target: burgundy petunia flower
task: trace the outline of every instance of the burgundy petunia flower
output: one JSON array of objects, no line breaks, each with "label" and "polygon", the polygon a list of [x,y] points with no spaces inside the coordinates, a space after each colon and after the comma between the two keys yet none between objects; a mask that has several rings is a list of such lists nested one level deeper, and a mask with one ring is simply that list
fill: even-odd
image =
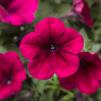
[{"label": "burgundy petunia flower", "polygon": [[76,15],[80,17],[81,18],[79,18],[81,22],[86,24],[88,27],[92,27],[93,25],[93,21],[90,14],[90,9],[88,5],[85,0],[73,0],[73,4],[72,11],[68,14],[72,16],[75,15],[76,17]]},{"label": "burgundy petunia flower", "polygon": [[90,94],[95,93],[100,86],[101,76],[101,60],[97,54],[93,54],[86,52],[81,52],[83,53],[79,53],[80,61],[80,65],[78,71],[74,74],[68,77],[64,78],[59,78],[61,86],[68,90],[72,90],[74,88],[78,88],[76,89],[81,90],[79,91],[86,94]]},{"label": "burgundy petunia flower", "polygon": [[38,23],[35,27],[35,31],[30,33],[23,38],[20,45],[20,49],[24,57],[25,57],[31,60],[30,61],[28,65],[29,70],[33,77],[39,79],[47,79],[51,77],[55,72],[59,77],[63,77],[68,76],[72,74],[77,71],[79,62],[78,58],[76,54],[79,53],[83,46],[83,39],[81,35],[75,30],[71,28],[67,28],[65,27],[63,22],[56,18],[48,17]]},{"label": "burgundy petunia flower", "polygon": [[15,25],[19,25],[27,23],[32,23],[32,22],[34,19],[34,14],[38,8],[38,0],[28,0],[30,1],[26,0],[0,0],[0,22],[11,23],[9,24]]},{"label": "burgundy petunia flower", "polygon": [[17,53],[12,51],[8,52],[4,54],[0,54],[0,101],[10,97],[17,94],[18,93],[19,93],[22,87],[22,84],[25,79],[26,79],[26,75],[23,64],[22,63]]}]

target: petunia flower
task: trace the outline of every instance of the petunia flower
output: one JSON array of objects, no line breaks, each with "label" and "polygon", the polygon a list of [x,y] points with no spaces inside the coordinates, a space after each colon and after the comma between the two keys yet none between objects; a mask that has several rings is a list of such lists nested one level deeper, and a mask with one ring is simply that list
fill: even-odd
[{"label": "petunia flower", "polygon": [[78,71],[74,74],[68,77],[64,78],[59,78],[59,79],[61,86],[68,90],[71,90],[76,88],[77,89],[82,93],[88,94],[92,94],[95,93],[100,86],[101,76],[101,60],[97,54],[93,54],[86,52],[81,52],[83,53],[79,53],[80,63],[80,65]]},{"label": "petunia flower", "polygon": [[0,0],[0,22],[9,23],[13,25],[20,25],[29,23],[33,23],[31,22],[33,21],[35,17],[33,16],[36,14],[33,14],[37,11],[38,7],[38,0]]},{"label": "petunia flower", "polygon": [[78,54],[81,50],[83,46],[83,39],[81,35],[75,30],[71,28],[66,28],[63,22],[56,18],[50,17],[48,17],[39,22],[35,27],[35,31],[32,32],[25,36],[22,40],[20,44],[20,48],[21,52],[26,59],[27,57],[30,61],[28,65],[29,70],[31,74],[34,78],[41,79],[48,79],[53,76],[54,72],[55,73],[60,77],[63,77],[68,76],[76,72],[78,68],[79,62],[78,56],[75,54]]},{"label": "petunia flower", "polygon": [[22,63],[17,53],[13,51],[9,51],[9,52],[2,54],[0,52],[0,101],[6,99],[19,93],[22,87],[22,84],[25,79],[26,79],[26,75],[23,64]]},{"label": "petunia flower", "polygon": [[72,9],[68,15],[71,16],[76,16],[80,17],[78,18],[81,22],[86,24],[88,27],[92,27],[93,26],[93,22],[90,12],[90,8],[86,2],[85,0],[73,0],[73,4]]}]

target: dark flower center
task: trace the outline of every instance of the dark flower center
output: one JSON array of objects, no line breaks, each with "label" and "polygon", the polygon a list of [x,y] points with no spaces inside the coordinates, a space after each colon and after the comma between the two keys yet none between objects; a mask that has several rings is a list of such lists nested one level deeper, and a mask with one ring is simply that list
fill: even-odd
[{"label": "dark flower center", "polygon": [[4,77],[4,78],[0,80],[0,86],[3,85],[10,85],[12,83],[12,79],[7,77]]},{"label": "dark flower center", "polygon": [[2,79],[0,81],[0,85],[10,85],[12,82],[12,73],[11,72],[13,71],[5,72],[7,71],[2,71]]},{"label": "dark flower center", "polygon": [[[53,36],[50,36],[46,39],[42,38],[40,39],[44,42],[42,42],[39,46],[43,51],[47,53],[51,53],[59,51],[59,50],[61,46],[56,40]],[[43,40],[43,39],[44,39],[45,40]]]},{"label": "dark flower center", "polygon": [[84,59],[81,59],[80,62],[80,66],[87,68],[85,67],[90,67],[94,64],[93,63]]},{"label": "dark flower center", "polygon": [[9,85],[13,82],[10,80],[6,80],[5,84],[6,83],[8,85]]},{"label": "dark flower center", "polygon": [[54,52],[56,50],[56,46],[54,44],[50,44],[50,51]]},{"label": "dark flower center", "polygon": [[12,79],[11,75],[6,75],[5,78],[4,82],[6,82],[4,83],[8,85],[12,83]]},{"label": "dark flower center", "polygon": [[0,0],[0,4],[4,9],[8,10],[8,9],[10,5],[13,0]]},{"label": "dark flower center", "polygon": [[46,43],[42,45],[41,46],[42,50],[43,50],[49,53],[52,52],[56,52],[57,48],[58,45],[52,42],[47,42],[49,43]]}]

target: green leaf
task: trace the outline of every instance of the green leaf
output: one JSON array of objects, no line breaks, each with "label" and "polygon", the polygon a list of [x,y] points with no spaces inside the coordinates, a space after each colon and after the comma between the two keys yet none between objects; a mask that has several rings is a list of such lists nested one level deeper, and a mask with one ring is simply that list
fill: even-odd
[{"label": "green leaf", "polygon": [[72,0],[66,0],[67,3],[71,4],[72,2]]},{"label": "green leaf", "polygon": [[86,26],[84,26],[84,28],[89,39],[91,39],[93,42],[95,39],[95,35],[91,28],[90,28]]},{"label": "green leaf", "polygon": [[2,52],[6,52],[7,51],[6,48],[5,48],[2,46],[0,46],[0,54]]}]

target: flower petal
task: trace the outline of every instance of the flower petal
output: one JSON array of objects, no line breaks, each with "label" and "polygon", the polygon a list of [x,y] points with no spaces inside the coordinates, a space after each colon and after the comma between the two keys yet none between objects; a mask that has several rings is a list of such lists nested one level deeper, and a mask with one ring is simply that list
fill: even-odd
[{"label": "flower petal", "polygon": [[90,8],[88,4],[87,5],[86,0],[73,0],[73,5],[72,12],[76,13],[79,17],[82,17],[80,18],[81,22],[85,23],[88,27],[92,27],[93,25],[93,21],[90,14]]},{"label": "flower petal", "polygon": [[4,22],[5,20],[5,16],[9,15],[8,14],[6,10],[0,5],[0,22]]},{"label": "flower petal", "polygon": [[23,38],[20,44],[20,50],[24,57],[29,58],[27,59],[31,59],[35,57],[36,55],[41,53],[41,49],[40,46],[42,45],[42,41],[39,35],[39,34],[32,32],[30,33]]},{"label": "flower petal", "polygon": [[44,34],[44,38],[46,36],[52,38],[53,40],[57,40],[61,35],[62,34],[63,34],[65,30],[65,26],[63,22],[59,19],[53,17],[50,17],[46,18],[38,23],[37,25],[36,23],[35,30],[36,31],[42,34],[43,36]]},{"label": "flower petal", "polygon": [[31,23],[34,19],[34,15],[33,15],[36,11],[38,8],[38,4],[39,0],[29,0],[29,2],[26,0],[13,0],[9,6],[9,14],[6,18],[5,16],[5,21],[14,25],[18,25],[16,26],[27,23]]},{"label": "flower petal", "polygon": [[0,54],[0,100],[2,100],[10,97],[17,94],[21,89],[22,87],[22,83],[26,78],[26,72],[25,72],[23,64],[20,59],[17,53],[13,51],[10,51],[3,54]]},{"label": "flower petal", "polygon": [[0,100],[3,100],[12,96],[16,94],[17,95],[22,88],[22,84],[17,82],[13,83],[12,85],[8,85],[1,87],[0,88]]},{"label": "flower petal", "polygon": [[[5,54],[5,55],[9,60],[10,63],[11,61],[11,65],[13,68],[13,80],[16,81],[24,81],[26,78],[26,73],[24,67],[24,66],[18,55],[15,51],[10,51]],[[9,59],[9,57],[10,57],[10,58]]]},{"label": "flower petal", "polygon": [[75,55],[74,54],[62,53],[63,54],[59,54],[59,57],[58,55],[56,61],[54,61],[55,63],[53,64],[57,64],[55,66],[57,67],[55,73],[56,71],[56,73],[59,77],[63,77],[70,76],[70,75],[75,73],[78,69],[79,65],[79,58]]},{"label": "flower petal", "polygon": [[48,79],[53,76],[54,70],[52,57],[54,59],[53,55],[48,56],[44,54],[40,54],[42,55],[36,57],[35,59],[34,57],[34,61],[32,60],[29,62],[28,67],[30,72],[33,77],[39,79],[39,80],[43,80]]},{"label": "flower petal", "polygon": [[[0,85],[1,86],[4,79],[4,75],[8,72],[9,69],[10,69],[10,65],[9,62],[7,61],[7,59],[4,54],[0,54],[0,82],[1,84]],[[3,71],[5,71],[3,72]],[[6,72],[4,73],[4,72]]]},{"label": "flower petal", "polygon": [[73,90],[71,89],[75,88],[75,76],[69,76],[65,78],[59,78],[60,85],[64,88],[68,90]]},{"label": "flower petal", "polygon": [[84,43],[83,38],[80,34],[81,33],[79,33],[75,30],[71,28],[67,28],[65,32],[66,33],[59,41],[60,43],[58,44],[62,45],[62,50],[60,51],[64,50],[62,51],[70,52],[76,54],[80,52],[83,47]]},{"label": "flower petal", "polygon": [[77,72],[72,75],[65,78],[59,78],[60,82],[61,85],[65,88],[70,90],[74,88],[78,89],[81,93],[90,94],[91,94],[95,93],[100,86],[101,74],[101,67],[100,69],[101,65],[101,61],[98,56],[97,54],[93,54],[86,52],[81,52],[80,54],[79,52],[80,61],[80,65],[78,70],[77,71]]},{"label": "flower petal", "polygon": [[83,71],[78,72],[78,75],[76,76],[77,80],[76,81],[77,87],[80,91],[80,92],[88,94],[92,94],[96,92],[96,90],[100,87],[100,83],[99,82],[93,73],[90,73],[92,72],[87,70],[87,72],[85,69],[85,72],[83,68]]}]

